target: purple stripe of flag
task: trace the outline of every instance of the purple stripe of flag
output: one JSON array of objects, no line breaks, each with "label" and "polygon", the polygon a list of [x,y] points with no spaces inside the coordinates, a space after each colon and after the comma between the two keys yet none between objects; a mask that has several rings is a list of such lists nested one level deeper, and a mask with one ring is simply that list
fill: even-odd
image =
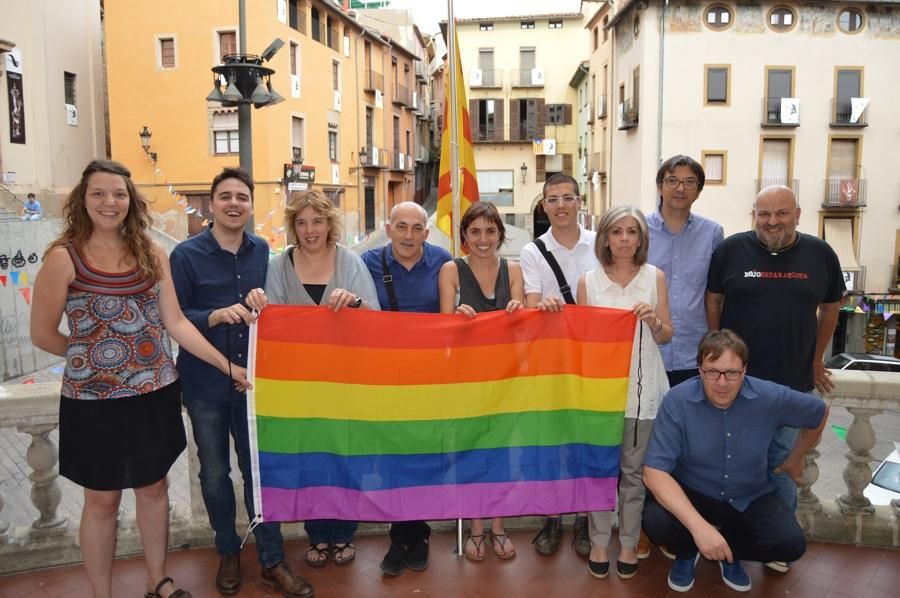
[{"label": "purple stripe of flag", "polygon": [[264,521],[296,521],[310,519],[334,519],[375,521],[432,520],[466,518],[489,516],[505,516],[614,510],[617,482],[616,478],[578,478],[554,481],[531,481],[454,485],[419,486],[366,492],[328,486],[299,489],[261,487]]}]

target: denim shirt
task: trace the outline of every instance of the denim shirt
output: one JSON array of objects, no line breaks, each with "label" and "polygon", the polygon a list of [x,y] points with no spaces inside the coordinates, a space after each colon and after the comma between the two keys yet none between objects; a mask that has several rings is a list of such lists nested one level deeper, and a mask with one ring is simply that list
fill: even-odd
[{"label": "denim shirt", "polygon": [[820,398],[793,390],[788,387],[747,375],[734,402],[726,410],[717,407],[707,401],[700,376],[673,387],[664,397],[655,421],[644,465],[671,474],[678,482],[715,500],[726,501],[737,510],[744,511],[753,500],[776,489],[767,476],[768,465],[767,454],[775,430],[782,426],[812,429],[820,424],[825,413],[825,403]]},{"label": "denim shirt", "polygon": [[[268,244],[262,238],[244,233],[243,241],[236,254],[221,248],[211,231],[207,230],[177,245],[170,255],[170,261],[173,281],[180,306],[184,314],[215,348],[237,365],[246,366],[249,340],[249,328],[244,324],[222,324],[209,328],[208,321],[210,313],[217,309],[244,302],[250,290],[264,287],[269,254]],[[182,390],[187,400],[223,401],[243,394],[234,390],[231,380],[215,367],[196,357],[180,347],[176,366],[182,382]]]},{"label": "denim shirt", "polygon": [[647,217],[650,238],[648,262],[662,270],[665,274],[674,334],[672,342],[659,346],[667,372],[696,368],[696,352],[700,341],[708,329],[704,298],[710,261],[714,250],[722,242],[724,235],[722,227],[713,221],[692,213],[679,233],[674,235],[669,231],[658,210]]}]

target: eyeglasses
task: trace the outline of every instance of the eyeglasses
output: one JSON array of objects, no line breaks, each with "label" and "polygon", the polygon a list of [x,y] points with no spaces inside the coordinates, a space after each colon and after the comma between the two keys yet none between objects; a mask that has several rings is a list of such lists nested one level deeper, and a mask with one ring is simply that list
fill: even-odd
[{"label": "eyeglasses", "polygon": [[711,381],[717,381],[724,375],[725,379],[729,381],[734,381],[739,380],[745,369],[737,370],[729,370],[723,371],[711,369],[701,369],[700,371],[705,379]]},{"label": "eyeglasses", "polygon": [[665,178],[663,181],[666,187],[673,190],[678,188],[679,184],[683,184],[685,190],[692,190],[697,189],[699,185],[699,181],[694,178],[680,179],[673,176]]},{"label": "eyeglasses", "polygon": [[543,201],[551,205],[554,205],[560,201],[564,201],[566,203],[571,203],[575,201],[581,197],[577,195],[565,195],[563,196],[550,196],[544,197]]}]

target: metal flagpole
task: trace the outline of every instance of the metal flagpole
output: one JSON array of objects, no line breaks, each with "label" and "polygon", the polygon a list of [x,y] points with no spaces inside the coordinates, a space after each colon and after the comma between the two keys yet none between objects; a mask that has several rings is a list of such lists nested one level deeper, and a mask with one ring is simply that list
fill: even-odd
[{"label": "metal flagpole", "polygon": [[453,13],[453,0],[448,0],[448,24],[449,50],[448,55],[449,61],[450,120],[450,149],[451,157],[450,168],[452,203],[452,215],[451,228],[453,256],[460,257],[461,253],[459,228],[460,216],[460,193],[461,195],[459,156],[459,122],[460,112],[458,102],[457,62],[459,58],[457,53],[455,23]]},{"label": "metal flagpole", "polygon": [[[451,224],[451,245],[454,257],[460,257],[460,237],[459,233],[460,211],[459,136],[459,112],[457,92],[456,67],[458,58],[457,53],[455,23],[453,9],[453,0],[447,0],[448,6],[448,60],[449,76],[448,80],[450,109],[448,113],[450,120],[450,170],[452,201]],[[463,556],[464,552],[463,541],[463,521],[460,517],[457,521],[457,557]]]}]

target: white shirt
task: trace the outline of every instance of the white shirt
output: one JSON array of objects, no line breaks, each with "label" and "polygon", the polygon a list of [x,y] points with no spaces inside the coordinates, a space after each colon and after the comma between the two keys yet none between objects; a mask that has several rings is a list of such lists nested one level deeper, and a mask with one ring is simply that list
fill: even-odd
[{"label": "white shirt", "polygon": [[[574,248],[570,250],[558,243],[552,233],[552,228],[538,238],[544,242],[547,249],[557,260],[574,297],[576,293],[578,280],[582,274],[599,266],[599,262],[594,252],[596,232],[585,229],[579,225],[579,238]],[[533,241],[521,249],[520,262],[524,278],[525,294],[539,293],[542,299],[553,297],[562,298],[559,284],[551,268]]]},{"label": "white shirt", "polygon": [[[644,322],[638,321],[634,335],[627,402],[625,414],[625,418],[655,419],[663,395],[669,390],[669,386],[665,368],[658,345],[654,339],[649,326]],[[644,264],[634,278],[624,288],[610,280],[602,267],[586,273],[586,293],[588,305],[630,310],[637,302],[644,302],[656,309],[658,303],[657,270],[653,265]],[[641,375],[641,393],[638,397],[637,378],[640,363]]]}]

